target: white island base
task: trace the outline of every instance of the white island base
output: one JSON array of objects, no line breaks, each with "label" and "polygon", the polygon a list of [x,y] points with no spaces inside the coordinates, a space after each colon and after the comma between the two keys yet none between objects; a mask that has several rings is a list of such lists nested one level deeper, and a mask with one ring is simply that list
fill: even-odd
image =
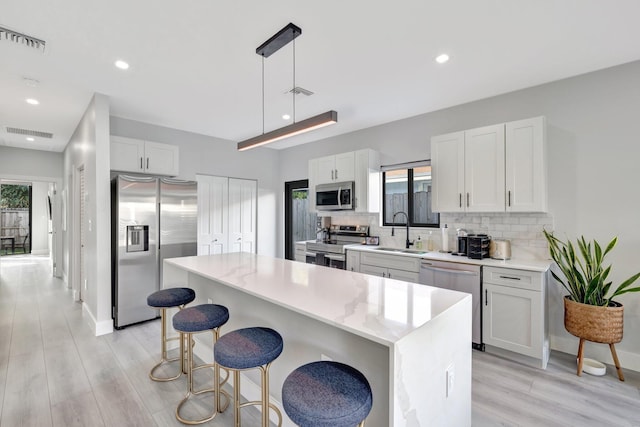
[{"label": "white island base", "polygon": [[[284,350],[270,367],[270,393],[272,402],[281,408],[281,389],[283,381],[290,372],[302,364],[323,359],[329,359],[349,364],[362,372],[370,382],[373,392],[373,406],[365,424],[369,427],[405,426],[471,426],[471,296],[464,293],[247,253],[228,254],[170,259],[164,262],[164,287],[189,286],[196,292],[196,299],[191,305],[211,302],[226,306],[230,313],[229,322],[220,329],[222,334],[241,327],[266,326],[275,329],[284,337]],[[258,397],[259,373],[255,370],[243,374],[241,390],[243,395],[252,400]],[[197,340],[195,352],[205,362],[212,362],[211,336],[202,334]],[[283,410],[283,426],[293,426]],[[447,386],[447,377],[454,378]]]}]

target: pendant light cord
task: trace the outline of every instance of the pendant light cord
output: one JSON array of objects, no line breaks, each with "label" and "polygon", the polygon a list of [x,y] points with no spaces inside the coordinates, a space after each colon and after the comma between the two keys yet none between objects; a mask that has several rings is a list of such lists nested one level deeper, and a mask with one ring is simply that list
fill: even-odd
[{"label": "pendant light cord", "polygon": [[295,100],[296,96],[296,48],[296,41],[294,36],[293,41],[293,87],[292,91],[293,103],[293,123],[297,122],[296,121],[296,117],[295,115],[296,109],[296,104]]},{"label": "pendant light cord", "polygon": [[265,71],[264,73],[265,66],[264,68],[265,59],[264,55],[260,55],[262,56],[262,133],[264,136],[265,130],[265,91],[264,87],[265,87],[264,81]]}]

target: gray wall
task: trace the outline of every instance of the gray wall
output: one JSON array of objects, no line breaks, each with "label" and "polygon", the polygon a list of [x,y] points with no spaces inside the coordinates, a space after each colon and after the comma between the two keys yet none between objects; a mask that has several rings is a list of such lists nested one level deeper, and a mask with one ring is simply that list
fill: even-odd
[{"label": "gray wall", "polygon": [[[428,158],[430,136],[503,122],[542,115],[547,116],[549,156],[549,211],[558,235],[573,238],[580,235],[608,242],[613,236],[619,236],[619,244],[608,260],[614,265],[611,278],[618,283],[640,270],[638,259],[640,243],[640,199],[638,195],[640,144],[637,123],[640,106],[640,61],[474,102],[281,151],[280,161],[283,166],[280,182],[307,178],[307,162],[311,158],[369,147],[380,151],[383,165]],[[640,295],[628,294],[618,298],[625,306],[625,339],[618,345],[622,364],[640,371]],[[551,283],[550,326],[553,347],[572,353],[577,350],[577,340],[564,331],[561,292],[555,283]],[[611,362],[607,346],[588,343],[586,352],[607,362]],[[279,242],[278,253],[282,255],[282,242]]]},{"label": "gray wall", "polygon": [[63,154],[59,153],[47,151],[31,150],[4,146],[0,146],[0,178],[6,178],[20,176],[42,177],[44,182],[50,180],[46,178],[51,178],[60,179],[63,175]]},{"label": "gray wall", "polygon": [[[86,231],[84,253],[85,276],[87,283],[83,291],[83,310],[88,313],[91,325],[95,330],[96,335],[112,332],[111,307],[110,229],[109,164],[109,100],[105,95],[95,94],[84,113],[64,152],[64,188],[68,195],[68,227],[64,233],[63,252],[65,256],[65,269],[71,285],[77,293],[81,284],[77,273],[80,236],[79,229],[79,201],[83,197],[85,204],[85,213],[84,222]],[[78,194],[78,176],[79,168],[84,168],[85,184],[85,194]]]}]

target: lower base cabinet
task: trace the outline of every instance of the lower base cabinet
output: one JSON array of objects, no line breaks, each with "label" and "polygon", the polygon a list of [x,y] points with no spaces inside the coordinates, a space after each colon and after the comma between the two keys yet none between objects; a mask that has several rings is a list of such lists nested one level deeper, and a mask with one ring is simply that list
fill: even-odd
[{"label": "lower base cabinet", "polygon": [[546,368],[549,354],[549,345],[546,306],[546,277],[545,273],[494,267],[484,267],[483,274],[483,338],[487,351],[499,353],[502,349],[517,355],[525,356],[522,361],[527,362],[539,367]]},{"label": "lower base cabinet", "polygon": [[[380,276],[382,277],[417,283],[419,278],[420,260],[419,258],[397,255],[387,255],[365,252],[361,252],[359,262],[359,271],[362,273]],[[349,270],[349,261],[347,261],[347,267]]]}]

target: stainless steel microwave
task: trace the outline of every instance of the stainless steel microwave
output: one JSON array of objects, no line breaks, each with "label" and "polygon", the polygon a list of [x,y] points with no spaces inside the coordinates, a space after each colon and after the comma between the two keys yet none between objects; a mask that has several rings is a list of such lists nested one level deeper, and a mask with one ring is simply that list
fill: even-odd
[{"label": "stainless steel microwave", "polygon": [[355,208],[354,181],[343,182],[326,184],[320,184],[316,186],[316,201],[315,205],[317,210],[351,210]]}]

